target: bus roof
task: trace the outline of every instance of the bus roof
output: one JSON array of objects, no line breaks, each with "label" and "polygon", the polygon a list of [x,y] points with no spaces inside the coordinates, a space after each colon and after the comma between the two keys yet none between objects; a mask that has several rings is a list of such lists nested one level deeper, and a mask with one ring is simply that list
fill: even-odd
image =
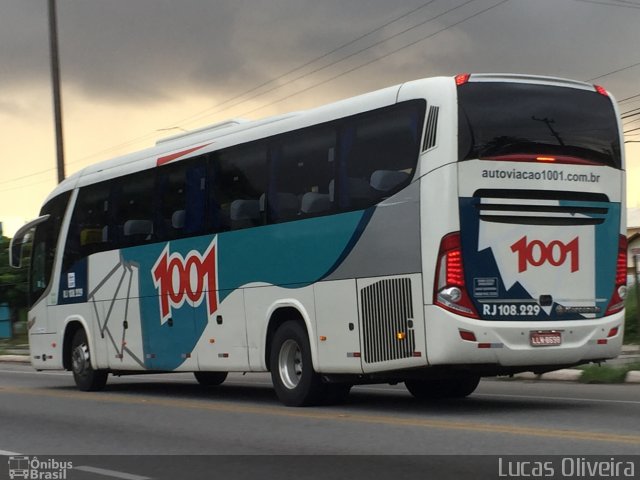
[{"label": "bus roof", "polygon": [[[184,159],[238,144],[274,135],[382,107],[396,103],[400,90],[404,86],[420,89],[429,85],[438,89],[444,83],[453,85],[459,76],[454,77],[436,77],[420,79],[349,98],[304,111],[288,113],[256,120],[232,119],[162,139],[156,142],[155,146],[139,151],[96,163],[86,167],[70,176],[62,182],[49,194],[46,201],[77,186],[82,186],[156,167],[161,164],[180,159]],[[497,74],[482,73],[466,75],[468,81],[496,81],[530,83],[543,83],[583,89],[594,89],[593,85],[578,81],[552,77],[512,74]],[[158,161],[165,158],[165,162]]]}]

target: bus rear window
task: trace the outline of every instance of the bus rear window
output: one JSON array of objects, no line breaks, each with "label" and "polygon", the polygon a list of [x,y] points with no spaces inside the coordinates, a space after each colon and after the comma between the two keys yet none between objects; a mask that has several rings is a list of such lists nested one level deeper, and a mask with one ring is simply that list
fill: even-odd
[{"label": "bus rear window", "polygon": [[610,98],[592,91],[556,86],[519,83],[493,82],[470,82],[458,87],[459,138],[459,160],[486,159],[522,155],[562,156],[585,162],[621,168],[621,152],[616,115]]}]

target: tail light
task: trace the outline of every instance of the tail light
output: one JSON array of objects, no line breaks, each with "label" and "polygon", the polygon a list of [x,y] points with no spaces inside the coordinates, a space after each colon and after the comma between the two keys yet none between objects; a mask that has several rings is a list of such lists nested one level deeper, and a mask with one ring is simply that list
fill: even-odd
[{"label": "tail light", "polygon": [[616,269],[615,285],[612,297],[606,312],[606,315],[617,313],[624,308],[627,288],[626,286],[627,268],[627,240],[624,235],[620,235]]},{"label": "tail light", "polygon": [[605,88],[599,85],[594,85],[594,88],[596,92],[604,96],[609,96],[609,94]]},{"label": "tail light", "polygon": [[466,290],[460,235],[458,231],[445,236],[441,241],[439,252],[436,272],[434,296],[436,304],[445,309],[461,315],[473,318],[479,318],[474,305]]},{"label": "tail light", "polygon": [[471,75],[468,73],[461,73],[463,74],[459,74],[454,77],[456,85],[457,86],[461,86],[465,84],[469,81]]}]

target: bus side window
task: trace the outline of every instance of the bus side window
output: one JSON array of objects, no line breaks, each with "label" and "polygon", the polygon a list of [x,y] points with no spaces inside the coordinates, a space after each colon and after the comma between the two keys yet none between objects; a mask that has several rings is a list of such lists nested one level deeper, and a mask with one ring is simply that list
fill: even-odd
[{"label": "bus side window", "polygon": [[331,194],[331,186],[335,176],[335,155],[336,137],[335,128],[328,126],[321,126],[295,132],[286,136],[277,144],[272,153],[271,172],[271,179],[267,202],[271,222],[276,223],[332,213],[333,209]]},{"label": "bus side window", "polygon": [[66,192],[49,201],[41,210],[40,215],[50,214],[49,219],[45,222],[37,227],[34,234],[31,259],[31,271],[29,277],[29,305],[33,305],[45,291],[51,279],[60,231],[66,209],[70,196],[70,192]]},{"label": "bus side window", "polygon": [[416,169],[423,111],[415,105],[391,107],[362,117],[355,118],[345,124],[341,132],[340,143],[340,162],[339,203],[341,210],[353,210],[367,208],[392,195],[407,185],[412,179]]},{"label": "bus side window", "polygon": [[79,192],[71,219],[63,263],[63,271],[71,267],[75,262],[92,254],[110,249],[111,245],[109,235],[109,212],[110,184],[106,182],[82,187]]},{"label": "bus side window", "polygon": [[257,226],[264,224],[264,196],[267,184],[267,147],[265,142],[241,147],[233,148],[220,152],[214,163],[214,203],[216,231],[233,230]]},{"label": "bus side window", "polygon": [[115,204],[115,213],[113,217],[116,222],[116,230],[115,234],[119,248],[148,243],[154,240],[154,230],[153,226],[154,208],[153,195],[149,195],[154,189],[154,176],[147,171],[120,178],[114,186],[117,192]]},{"label": "bus side window", "polygon": [[158,210],[154,235],[157,240],[169,240],[204,233],[206,222],[206,169],[203,161],[200,158],[158,168],[157,196]]}]

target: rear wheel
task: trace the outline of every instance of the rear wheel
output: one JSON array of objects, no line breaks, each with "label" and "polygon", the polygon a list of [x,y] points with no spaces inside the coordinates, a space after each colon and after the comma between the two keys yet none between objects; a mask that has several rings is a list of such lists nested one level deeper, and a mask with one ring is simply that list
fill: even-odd
[{"label": "rear wheel", "polygon": [[79,390],[86,391],[95,391],[102,390],[106,384],[108,375],[108,371],[104,370],[94,370],[91,364],[91,354],[85,330],[81,328],[74,335],[72,342],[72,360],[71,364],[74,380]]},{"label": "rear wheel", "polygon": [[228,373],[226,372],[215,372],[203,371],[194,372],[194,375],[199,384],[205,386],[216,386],[220,385],[224,382],[227,377]]},{"label": "rear wheel", "polygon": [[405,385],[409,392],[415,397],[419,399],[426,399],[464,398],[474,392],[480,381],[480,376],[468,374],[466,375],[458,375],[447,378],[416,380],[409,380],[405,381]]},{"label": "rear wheel", "polygon": [[287,406],[306,406],[321,403],[325,396],[326,386],[322,381],[319,374],[314,371],[311,358],[310,346],[306,330],[301,324],[295,321],[287,321],[278,328],[272,340],[270,358],[270,369],[274,388],[279,399]]}]

